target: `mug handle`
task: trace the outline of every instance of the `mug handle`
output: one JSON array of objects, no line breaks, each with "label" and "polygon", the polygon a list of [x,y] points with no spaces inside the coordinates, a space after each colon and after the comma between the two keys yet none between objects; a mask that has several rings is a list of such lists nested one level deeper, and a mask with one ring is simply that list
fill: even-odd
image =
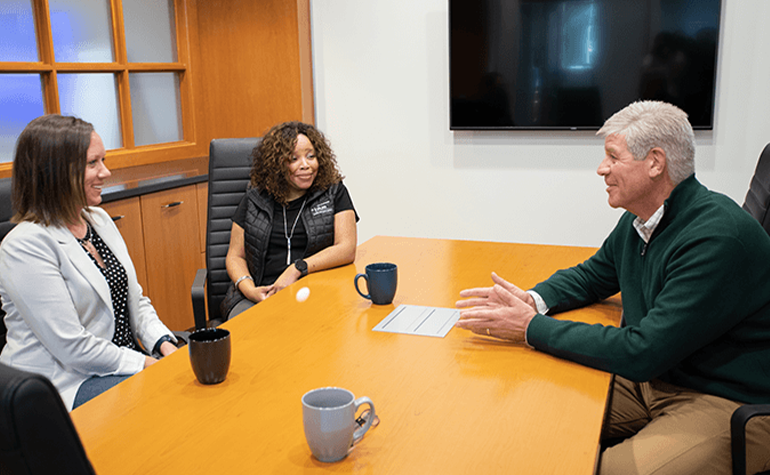
[{"label": "mug handle", "polygon": [[367,282],[367,290],[369,285],[368,280],[368,278],[366,274],[357,274],[354,279],[354,284],[357,291],[362,297],[371,300],[371,296],[369,294],[365,294],[360,291],[358,281],[359,283],[359,278],[364,278]]},{"label": "mug handle", "polygon": [[364,404],[368,404],[370,409],[370,415],[368,419],[364,425],[353,433],[353,440],[352,445],[357,444],[362,438],[367,431],[368,431],[376,417],[375,409],[373,403],[370,398],[366,397],[360,397],[355,402],[355,413],[357,413],[360,406]]}]

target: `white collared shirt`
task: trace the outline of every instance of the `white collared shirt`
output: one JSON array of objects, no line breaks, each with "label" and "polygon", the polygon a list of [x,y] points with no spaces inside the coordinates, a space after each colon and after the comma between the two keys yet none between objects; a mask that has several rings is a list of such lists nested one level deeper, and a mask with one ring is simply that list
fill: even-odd
[{"label": "white collared shirt", "polygon": [[659,224],[665,212],[665,204],[656,210],[656,211],[645,223],[638,216],[632,223],[637,232],[646,244],[648,243],[654,231]]}]

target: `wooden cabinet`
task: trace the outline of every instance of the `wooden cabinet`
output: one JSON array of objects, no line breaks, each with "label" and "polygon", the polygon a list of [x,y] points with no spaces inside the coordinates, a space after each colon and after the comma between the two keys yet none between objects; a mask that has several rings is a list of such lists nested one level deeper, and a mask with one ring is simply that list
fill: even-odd
[{"label": "wooden cabinet", "polygon": [[102,208],[113,218],[125,241],[145,295],[149,297],[161,320],[172,330],[187,330],[194,326],[191,298],[191,287],[197,270],[205,267],[205,242],[208,184],[203,182],[102,204]]},{"label": "wooden cabinet", "polygon": [[145,293],[148,292],[144,238],[142,226],[142,216],[139,196],[118,201],[103,204],[101,206],[112,218],[120,232],[126,244],[137,274],[137,278]]},{"label": "wooden cabinet", "polygon": [[191,185],[140,196],[147,270],[148,294],[159,316],[171,330],[186,330],[194,325],[190,289],[197,270],[201,264],[200,229],[196,185]]}]

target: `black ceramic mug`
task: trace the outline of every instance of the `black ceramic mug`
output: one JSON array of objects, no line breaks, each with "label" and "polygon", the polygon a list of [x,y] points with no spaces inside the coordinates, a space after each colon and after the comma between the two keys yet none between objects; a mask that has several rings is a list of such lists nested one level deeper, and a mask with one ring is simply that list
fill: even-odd
[{"label": "black ceramic mug", "polygon": [[228,372],[231,358],[231,348],[230,331],[213,327],[194,331],[189,337],[188,347],[192,368],[198,380],[203,384],[216,384],[224,381]]}]

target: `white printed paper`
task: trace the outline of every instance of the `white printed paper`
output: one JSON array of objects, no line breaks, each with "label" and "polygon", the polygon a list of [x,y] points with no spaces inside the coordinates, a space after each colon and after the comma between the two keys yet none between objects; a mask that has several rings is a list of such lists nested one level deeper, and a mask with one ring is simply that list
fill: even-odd
[{"label": "white printed paper", "polygon": [[455,309],[407,305],[400,305],[378,324],[374,327],[374,331],[409,334],[443,338],[460,318],[459,310]]}]

